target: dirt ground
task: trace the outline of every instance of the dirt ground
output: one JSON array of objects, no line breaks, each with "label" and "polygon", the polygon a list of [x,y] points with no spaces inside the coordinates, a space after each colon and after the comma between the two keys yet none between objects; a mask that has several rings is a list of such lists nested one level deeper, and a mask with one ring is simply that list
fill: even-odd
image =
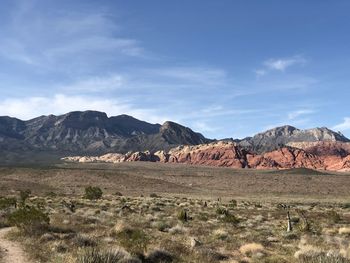
[{"label": "dirt ground", "polygon": [[140,162],[136,163],[104,164],[63,164],[51,166],[13,167],[0,167],[0,190],[2,194],[10,194],[19,190],[30,189],[34,193],[43,194],[41,193],[55,192],[68,195],[80,195],[87,185],[100,186],[104,192],[113,194],[118,191],[126,195],[134,196],[147,195],[155,193],[167,196],[181,196],[216,199],[221,198],[279,199],[283,198],[304,199],[322,201],[350,201],[350,174],[340,173],[327,173],[304,169],[263,171],[259,170],[241,170],[226,168],[165,164]]}]

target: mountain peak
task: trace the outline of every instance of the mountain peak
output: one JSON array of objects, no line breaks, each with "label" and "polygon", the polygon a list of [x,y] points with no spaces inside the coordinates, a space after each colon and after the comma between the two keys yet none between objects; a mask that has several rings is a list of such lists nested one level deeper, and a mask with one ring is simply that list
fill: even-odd
[{"label": "mountain peak", "polygon": [[160,132],[165,139],[173,144],[186,144],[193,145],[205,143],[209,141],[211,140],[206,139],[202,134],[194,132],[190,128],[186,127],[174,122],[170,121],[166,121],[160,128]]},{"label": "mountain peak", "polygon": [[339,133],[333,131],[328,128],[324,127],[301,130],[289,125],[285,125],[271,129],[261,133],[259,133],[254,136],[250,138],[243,139],[240,143],[240,145],[256,152],[261,153],[275,150],[291,142],[311,142],[328,141],[332,141],[349,142],[350,140],[343,135]]}]

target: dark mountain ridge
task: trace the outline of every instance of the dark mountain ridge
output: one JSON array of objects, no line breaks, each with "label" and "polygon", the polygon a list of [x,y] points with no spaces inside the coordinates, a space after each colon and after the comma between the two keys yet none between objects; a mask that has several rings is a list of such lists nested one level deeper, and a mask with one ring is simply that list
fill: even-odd
[{"label": "dark mountain ridge", "polygon": [[[123,153],[139,151],[146,151],[155,152],[161,150],[167,151],[179,145],[197,145],[217,141],[208,139],[201,134],[174,122],[168,121],[162,125],[148,123],[127,115],[123,115],[108,117],[106,113],[95,111],[77,111],[57,116],[53,115],[42,116],[26,121],[4,116],[0,118],[0,152],[3,158],[0,162],[20,161],[30,159],[37,160],[49,158],[56,160],[60,157],[72,155],[98,155],[112,152]],[[289,125],[268,130],[242,140],[224,139],[218,141],[231,141],[247,151],[254,153],[264,153],[279,149],[291,143],[306,142],[350,142],[350,140],[340,133],[324,127],[305,130],[301,130]]]},{"label": "dark mountain ridge", "polygon": [[325,127],[309,129],[304,130],[298,129],[292,126],[287,125],[285,126],[277,127],[255,135],[255,136],[246,138],[240,141],[239,145],[255,152],[260,153],[272,151],[278,149],[283,146],[291,142],[314,142],[329,141],[350,142],[350,140],[343,135],[339,132],[335,132]]},{"label": "dark mountain ridge", "polygon": [[210,140],[186,127],[173,123],[170,126],[167,121],[164,125],[148,123],[127,115],[123,115],[108,117],[105,113],[94,111],[77,111],[57,116],[53,115],[41,116],[27,121],[23,121],[18,119],[5,116],[0,118],[0,151],[3,155],[16,153],[16,156],[30,152],[35,153],[38,151],[60,156],[66,154],[97,154],[109,152],[120,152],[124,153],[129,151],[144,150],[148,150],[155,151],[170,148],[182,144],[199,144],[209,142]]}]

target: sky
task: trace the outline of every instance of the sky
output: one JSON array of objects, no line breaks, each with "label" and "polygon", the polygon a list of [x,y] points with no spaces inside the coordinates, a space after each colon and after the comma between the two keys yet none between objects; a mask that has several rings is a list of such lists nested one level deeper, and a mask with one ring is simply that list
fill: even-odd
[{"label": "sky", "polygon": [[179,0],[175,1],[153,0],[143,1],[95,0],[3,0],[0,12],[0,115],[7,115],[25,120],[42,115],[61,114],[78,110],[96,110],[105,112],[110,116],[125,114],[153,123],[162,123],[167,120],[178,122],[211,138],[242,138],[267,129],[288,124],[302,129],[327,126],[350,137],[350,26],[350,1],[344,0],[296,0],[292,1],[270,0],[219,0]]}]

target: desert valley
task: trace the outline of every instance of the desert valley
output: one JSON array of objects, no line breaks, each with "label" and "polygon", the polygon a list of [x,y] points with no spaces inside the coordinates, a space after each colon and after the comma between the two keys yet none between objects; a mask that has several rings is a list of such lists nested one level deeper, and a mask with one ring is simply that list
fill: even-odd
[{"label": "desert valley", "polygon": [[0,263],[350,263],[350,73],[350,1],[260,0],[184,0],[170,1],[158,0],[136,1],[112,0],[1,0],[0,14]]},{"label": "desert valley", "polygon": [[[0,207],[2,214],[0,223],[7,232],[0,236],[0,247],[5,246],[2,254],[5,261],[16,253],[12,247],[19,244],[19,252],[23,248],[23,254],[17,256],[29,262],[245,262],[349,262],[350,184],[350,140],[340,133],[324,128],[300,130],[291,126],[278,127],[248,138],[218,140],[210,139],[177,123],[151,124],[126,115],[109,117],[103,112],[86,111],[69,113],[59,116],[43,116],[27,121],[5,117],[0,117],[2,158]],[[8,228],[14,225],[18,230]],[[6,247],[5,240],[11,243]]]}]

